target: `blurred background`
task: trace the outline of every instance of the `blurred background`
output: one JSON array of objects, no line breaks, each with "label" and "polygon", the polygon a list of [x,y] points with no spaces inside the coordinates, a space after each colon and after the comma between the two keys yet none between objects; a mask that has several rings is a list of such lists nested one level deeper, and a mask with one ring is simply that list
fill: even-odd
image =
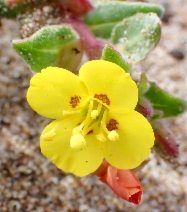
[{"label": "blurred background", "polygon": [[[32,74],[25,62],[20,58],[11,46],[11,40],[20,38],[19,23],[15,20],[9,20],[2,17],[0,28],[0,212],[63,212],[94,211],[104,212],[108,211],[125,212],[187,212],[187,112],[175,118],[165,120],[165,123],[174,133],[180,146],[180,155],[178,159],[172,160],[165,160],[156,154],[150,156],[150,161],[137,175],[141,182],[144,189],[141,202],[137,207],[119,198],[105,185],[98,181],[97,177],[91,176],[80,178],[74,176],[63,172],[57,169],[52,163],[42,156],[39,146],[39,135],[44,128],[50,121],[36,114],[29,106],[25,98],[29,83]],[[160,42],[144,61],[137,65],[133,74],[136,76],[142,70],[146,71],[148,77],[151,81],[155,81],[160,87],[177,96],[187,100],[187,0],[149,0],[141,2],[155,3],[163,5],[166,11],[162,21],[162,36]]]}]

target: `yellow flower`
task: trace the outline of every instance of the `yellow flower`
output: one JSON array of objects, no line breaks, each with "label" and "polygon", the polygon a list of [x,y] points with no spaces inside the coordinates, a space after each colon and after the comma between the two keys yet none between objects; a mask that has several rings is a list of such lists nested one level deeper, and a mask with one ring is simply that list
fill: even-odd
[{"label": "yellow flower", "polygon": [[53,162],[56,166],[64,171],[73,173],[78,176],[84,176],[93,172],[100,166],[104,158],[113,166],[120,169],[131,169],[140,165],[149,155],[154,142],[154,135],[150,124],[143,116],[134,110],[138,99],[138,90],[136,84],[126,72],[116,64],[102,60],[94,60],[84,64],[81,68],[79,73],[79,77],[64,69],[53,67],[49,67],[34,76],[31,80],[29,89],[27,94],[27,98],[30,105],[36,112],[44,116],[55,120],[48,125],[41,134],[40,143],[42,153]]}]

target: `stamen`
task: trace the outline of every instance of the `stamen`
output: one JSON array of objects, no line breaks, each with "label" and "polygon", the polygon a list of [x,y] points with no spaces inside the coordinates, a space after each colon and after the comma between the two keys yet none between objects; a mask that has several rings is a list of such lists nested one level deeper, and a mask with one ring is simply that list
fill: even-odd
[{"label": "stamen", "polygon": [[53,128],[52,130],[51,130],[48,132],[43,134],[42,137],[45,141],[52,141],[54,137],[56,134]]},{"label": "stamen", "polygon": [[86,145],[86,141],[83,136],[79,133],[75,134],[71,137],[70,142],[70,147],[73,149],[79,150],[85,147]]},{"label": "stamen", "polygon": [[96,119],[99,115],[102,108],[102,104],[100,103],[98,103],[98,106],[96,110],[92,110],[91,114],[91,118],[94,119]]},{"label": "stamen", "polygon": [[90,101],[90,102],[87,115],[84,121],[78,126],[73,129],[71,138],[70,139],[70,147],[74,149],[81,149],[86,146],[86,141],[84,137],[85,136],[89,125],[92,120],[91,121],[90,114],[93,108],[93,101]]},{"label": "stamen", "polygon": [[106,120],[107,111],[106,109],[103,115],[102,122],[101,120],[101,124],[102,130],[100,127],[100,131],[103,130],[104,130],[104,132],[108,135],[106,136],[110,139],[108,140],[114,141],[119,139],[119,136],[117,132],[116,131],[116,130],[109,131],[106,126],[105,120]]},{"label": "stamen", "polygon": [[106,109],[103,115],[101,126],[103,130],[104,130],[106,134],[109,134],[110,130],[109,132],[108,129],[106,127],[106,121],[105,123],[106,119],[107,112]]},{"label": "stamen", "polygon": [[118,140],[119,138],[119,134],[114,130],[110,131],[108,134],[108,138],[112,141]]},{"label": "stamen", "polygon": [[89,126],[86,131],[86,134],[89,134],[87,133],[94,129],[95,126],[98,125],[98,122],[95,122]]},{"label": "stamen", "polygon": [[99,141],[104,142],[106,141],[106,136],[105,138],[104,134],[100,133],[101,134],[96,135],[96,137]]},{"label": "stamen", "polygon": [[89,105],[88,112],[86,118],[81,124],[81,127],[83,124],[84,130],[83,128],[82,134],[85,136],[86,135],[88,131],[87,130],[88,127],[92,121],[91,117],[91,113],[93,108],[93,100],[91,100]]},{"label": "stamen", "polygon": [[105,126],[105,122],[107,111],[108,110],[105,110],[101,121],[100,129],[100,133],[97,135],[96,136],[96,137],[99,141],[104,142],[106,141],[106,138],[103,133],[103,126]]},{"label": "stamen", "polygon": [[92,119],[96,119],[98,117],[99,113],[97,110],[92,110],[91,115],[91,117]]},{"label": "stamen", "polygon": [[89,106],[86,118],[82,123],[81,126],[82,124],[85,125],[89,122],[90,122],[90,115],[93,108],[93,100],[91,100]]}]

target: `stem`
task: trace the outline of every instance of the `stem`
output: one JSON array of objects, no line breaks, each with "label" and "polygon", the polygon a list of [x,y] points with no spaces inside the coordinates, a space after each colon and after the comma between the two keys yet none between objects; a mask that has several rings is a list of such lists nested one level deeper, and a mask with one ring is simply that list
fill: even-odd
[{"label": "stem", "polygon": [[84,23],[76,18],[77,17],[68,17],[63,20],[63,24],[64,22],[70,24],[79,34],[85,50],[90,60],[99,59],[101,58],[102,52],[103,49],[105,44],[103,41],[99,40],[96,39],[93,34],[92,34]]}]

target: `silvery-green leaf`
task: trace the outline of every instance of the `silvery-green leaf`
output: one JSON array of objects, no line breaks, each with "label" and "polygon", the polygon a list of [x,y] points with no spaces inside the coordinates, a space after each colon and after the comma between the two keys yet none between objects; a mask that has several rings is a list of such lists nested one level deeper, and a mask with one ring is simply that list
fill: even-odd
[{"label": "silvery-green leaf", "polygon": [[42,69],[51,66],[63,67],[69,70],[74,70],[77,66],[81,60],[83,51],[81,43],[79,36],[75,30],[71,26],[65,25],[55,25],[49,26],[44,27],[35,33],[31,37],[21,40],[13,40],[13,47],[17,52],[30,66],[33,71],[38,72]]},{"label": "silvery-green leaf", "polygon": [[123,58],[129,62],[134,63],[138,62],[145,58],[146,56],[156,45],[159,42],[161,33],[160,24],[160,20],[156,14],[152,13],[146,14],[142,14],[140,13],[128,18],[126,18],[121,22],[114,27],[112,34],[112,41],[122,53]]},{"label": "silvery-green leaf", "polygon": [[156,13],[161,18],[164,12],[164,11],[163,7],[159,6],[159,5],[143,3],[136,3],[138,2],[133,3],[127,2],[114,1],[112,2],[104,3],[100,5],[95,9],[86,15],[84,18],[85,23],[86,23],[94,34],[99,37],[106,38],[110,38],[113,29],[116,24],[117,24],[125,18],[130,17],[136,14],[137,13],[144,13],[146,14],[151,12]]}]

